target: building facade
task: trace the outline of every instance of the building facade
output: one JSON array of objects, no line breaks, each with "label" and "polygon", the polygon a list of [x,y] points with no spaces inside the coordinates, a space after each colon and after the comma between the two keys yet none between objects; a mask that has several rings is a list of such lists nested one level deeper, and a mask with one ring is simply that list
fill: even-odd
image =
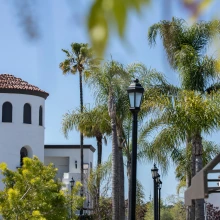
[{"label": "building facade", "polygon": [[[60,178],[68,189],[70,187],[70,179],[73,177],[75,181],[80,181],[80,145],[45,145],[44,141],[45,119],[45,101],[49,95],[48,93],[42,90],[37,87],[26,82],[21,79],[9,74],[0,74],[0,114],[1,118],[0,131],[1,136],[0,141],[0,148],[1,152],[0,157],[0,162],[5,162],[8,166],[8,168],[14,170],[17,168],[22,166],[22,159],[25,157],[33,157],[33,155],[37,156],[46,165],[52,162],[56,168],[58,168],[57,178]],[[84,172],[89,174],[89,169],[92,168],[93,162],[93,154],[95,150],[91,145],[84,145]],[[2,177],[0,175],[0,189],[3,189]]]}]

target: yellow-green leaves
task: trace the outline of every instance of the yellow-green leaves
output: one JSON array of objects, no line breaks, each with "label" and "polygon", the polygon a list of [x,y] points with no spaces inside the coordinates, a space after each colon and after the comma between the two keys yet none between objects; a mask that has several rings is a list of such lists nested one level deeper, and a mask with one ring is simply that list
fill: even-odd
[{"label": "yellow-green leaves", "polygon": [[139,11],[141,7],[145,4],[150,2],[150,0],[95,0],[90,10],[88,18],[88,26],[89,34],[93,47],[95,51],[99,56],[103,55],[108,42],[110,30],[111,27],[116,27],[118,33],[120,37],[124,37],[125,28],[129,10],[134,10]]},{"label": "yellow-green leaves", "polygon": [[149,136],[151,134],[155,135],[151,132],[159,129],[160,132],[156,136],[153,141],[154,152],[158,146],[160,151],[162,147],[166,147],[166,149],[170,149],[174,146],[179,147],[187,138],[199,133],[204,133],[208,134],[220,128],[220,94],[216,92],[210,94],[191,91],[181,90],[175,95],[161,95],[156,92],[147,94],[148,90],[145,91],[147,96],[146,100],[143,104],[143,108],[147,110],[152,109],[153,115],[152,117],[156,117],[156,120],[152,118],[153,122],[144,129],[145,133]]},{"label": "yellow-green leaves", "polygon": [[6,170],[7,166],[7,164],[3,162],[0,164],[0,169],[2,172]]},{"label": "yellow-green leaves", "polygon": [[78,182],[75,186],[71,195],[61,190],[63,185],[59,180],[54,180],[56,175],[56,170],[52,164],[45,166],[43,164],[37,157],[32,158],[24,158],[22,167],[15,171],[9,170],[6,165],[7,164],[1,163],[0,168],[4,177],[3,181],[5,184],[4,190],[0,191],[0,213],[4,219],[12,220],[16,219],[21,220],[25,219],[34,220],[64,220],[68,219],[69,208],[71,204],[71,201],[74,201],[73,213],[82,203],[84,198],[78,195],[81,186]]},{"label": "yellow-green leaves", "polygon": [[10,188],[9,187],[7,194],[8,192],[8,197],[9,201],[14,199],[17,198],[19,193],[18,190]]},{"label": "yellow-green leaves", "polygon": [[33,210],[32,215],[30,219],[31,220],[46,220],[46,218],[43,218],[40,212],[41,211],[34,211]]},{"label": "yellow-green leaves", "polygon": [[71,193],[69,194],[70,196],[68,198],[69,203],[71,206],[73,211],[72,215],[74,216],[71,217],[75,217],[75,218],[72,219],[76,219],[77,218],[76,217],[74,213],[76,212],[73,210],[78,210],[76,209],[83,206],[83,202],[85,201],[85,197],[79,196],[81,195],[77,192],[79,192],[82,186],[82,184],[81,183],[77,181],[75,184],[75,185],[72,189]]},{"label": "yellow-green leaves", "polygon": [[192,91],[183,91],[174,99],[173,106],[173,114],[169,117],[170,123],[174,123],[178,126],[183,128],[181,129],[184,130],[189,134],[193,134],[197,132],[208,132],[219,127],[220,117],[219,109],[220,107],[220,93],[210,94],[203,94]]}]

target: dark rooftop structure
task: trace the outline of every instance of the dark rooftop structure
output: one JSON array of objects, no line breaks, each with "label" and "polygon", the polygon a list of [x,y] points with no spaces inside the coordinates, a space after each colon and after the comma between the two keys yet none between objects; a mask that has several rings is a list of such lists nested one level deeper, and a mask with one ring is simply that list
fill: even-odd
[{"label": "dark rooftop structure", "polygon": [[[80,145],[44,145],[44,148],[47,149],[80,149]],[[91,145],[83,145],[83,149],[89,149],[93,152],[95,152],[95,148]]]}]

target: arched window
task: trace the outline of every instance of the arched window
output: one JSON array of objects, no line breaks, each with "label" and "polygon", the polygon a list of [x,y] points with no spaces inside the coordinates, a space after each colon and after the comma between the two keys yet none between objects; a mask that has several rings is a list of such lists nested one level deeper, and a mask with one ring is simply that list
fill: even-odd
[{"label": "arched window", "polygon": [[26,103],[24,106],[23,113],[23,123],[30,124],[31,124],[31,108],[30,104]]},{"label": "arched window", "polygon": [[43,110],[41,105],[39,108],[39,125],[42,126],[43,124]]},{"label": "arched window", "polygon": [[28,156],[28,152],[26,148],[24,147],[22,147],[20,151],[20,166],[24,165],[23,164],[23,158]]},{"label": "arched window", "polygon": [[12,122],[12,104],[9,102],[5,102],[2,106],[2,122]]}]

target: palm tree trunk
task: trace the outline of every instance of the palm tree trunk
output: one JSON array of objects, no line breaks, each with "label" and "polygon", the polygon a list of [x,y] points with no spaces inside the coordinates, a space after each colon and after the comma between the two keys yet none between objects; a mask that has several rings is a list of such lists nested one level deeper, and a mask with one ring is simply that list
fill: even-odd
[{"label": "palm tree trunk", "polygon": [[99,133],[96,135],[97,145],[97,150],[98,148],[97,157],[97,165],[100,165],[102,162],[102,139],[103,137],[101,133]]},{"label": "palm tree trunk", "polygon": [[[192,151],[191,158],[191,179],[195,174],[195,154],[193,152],[193,145],[191,151]],[[195,200],[192,200],[192,204],[190,208],[190,220],[195,220]]]},{"label": "palm tree trunk", "polygon": [[[194,220],[195,218],[195,207],[193,206],[187,206],[186,209],[186,220]],[[191,185],[191,172],[193,171],[188,169],[188,165],[187,163],[186,174],[186,186],[188,189]],[[191,140],[189,136],[187,136],[186,145],[186,151],[187,155],[190,149],[191,151]],[[190,166],[192,170],[192,167],[194,167],[195,163],[194,164],[191,160],[191,166]],[[192,156],[192,153],[191,154]]]},{"label": "palm tree trunk", "polygon": [[[83,143],[84,139],[83,134],[84,133],[80,132],[80,149],[81,165],[81,181],[82,185],[81,192],[81,196],[83,196],[83,191],[84,189],[83,184],[84,186],[83,178],[84,180],[83,175],[83,168],[84,160],[83,156],[84,158],[83,151]],[[80,108],[82,114],[83,112],[83,95],[82,80],[82,71],[79,71],[79,75],[80,87]],[[80,214],[83,214],[83,208],[82,210],[83,206],[80,211]]]},{"label": "palm tree trunk", "polygon": [[123,127],[119,125],[117,127],[118,142],[119,150],[119,210],[120,220],[124,220],[125,218],[125,203],[124,186],[124,169],[123,152],[123,147],[124,137],[123,132],[121,128]]},{"label": "palm tree trunk", "polygon": [[[195,158],[195,173],[197,173],[203,168],[202,157],[203,148],[202,143],[202,139],[201,134],[197,134],[193,136],[192,141],[193,154]],[[195,220],[201,220],[205,219],[204,212],[204,199],[196,199],[195,202]]]},{"label": "palm tree trunk", "polygon": [[[101,164],[102,160],[102,141],[103,137],[101,133],[99,133],[99,135],[98,133],[96,137],[97,141],[97,145],[98,151],[97,160],[98,168]],[[98,172],[97,183],[97,188],[96,203],[97,207],[99,207],[100,193],[100,177]],[[100,220],[100,215],[99,218]]]},{"label": "palm tree trunk", "polygon": [[119,164],[119,153],[117,136],[116,123],[116,107],[114,102],[114,98],[112,92],[112,88],[110,88],[108,100],[108,107],[109,115],[111,119],[112,139],[112,220],[120,220],[119,213],[119,180],[118,176]]},{"label": "palm tree trunk", "polygon": [[119,149],[119,210],[120,220],[124,220],[125,218],[125,204],[124,187],[124,169],[123,154],[121,146]]},{"label": "palm tree trunk", "polygon": [[[186,209],[186,220],[193,220],[193,216],[194,218],[195,220],[195,213],[194,215],[195,211],[195,207],[189,206],[187,206]],[[189,171],[187,171],[186,174],[186,187],[189,188],[191,184],[191,175]]]},{"label": "palm tree trunk", "polygon": [[188,189],[191,185],[191,175],[187,170],[186,175],[186,186]]}]

